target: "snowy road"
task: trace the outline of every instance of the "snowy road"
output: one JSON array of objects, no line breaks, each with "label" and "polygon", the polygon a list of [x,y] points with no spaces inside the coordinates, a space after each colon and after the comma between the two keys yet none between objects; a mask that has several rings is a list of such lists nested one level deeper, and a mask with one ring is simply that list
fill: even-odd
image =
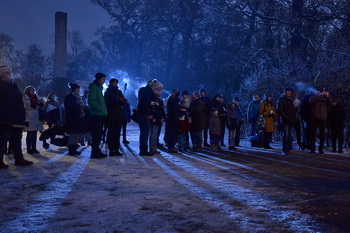
[{"label": "snowy road", "polygon": [[130,125],[129,129],[131,145],[121,148],[125,156],[94,160],[89,159],[90,147],[81,147],[82,155],[78,157],[68,156],[66,149],[53,146],[48,150],[40,148],[41,155],[24,155],[34,162],[34,166],[26,167],[15,167],[12,156],[5,157],[10,166],[9,170],[0,170],[1,203],[0,218],[0,232],[349,232],[350,224],[350,154],[332,154],[327,151],[325,155],[311,154],[300,151],[288,156],[281,155],[277,149],[273,150],[254,149],[249,147],[240,147],[237,152],[226,151],[216,152],[205,150],[201,153],[187,152],[180,154],[170,154],[163,151],[161,155],[150,157],[138,157],[138,128],[134,125]]}]

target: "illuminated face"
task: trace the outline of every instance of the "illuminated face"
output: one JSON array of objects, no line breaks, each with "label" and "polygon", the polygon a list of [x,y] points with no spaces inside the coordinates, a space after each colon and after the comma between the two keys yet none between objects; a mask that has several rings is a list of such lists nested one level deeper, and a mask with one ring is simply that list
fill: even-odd
[{"label": "illuminated face", "polygon": [[259,95],[255,95],[253,99],[255,100],[259,100],[260,99]]},{"label": "illuminated face", "polygon": [[106,77],[102,77],[104,78],[102,78],[97,82],[101,85],[103,85],[105,83]]},{"label": "illuminated face", "polygon": [[288,97],[290,97],[292,93],[290,90],[286,90],[288,91],[285,91],[285,95]]},{"label": "illuminated face", "polygon": [[0,77],[5,78],[3,79],[10,80],[11,78],[11,72],[6,72],[2,74],[1,73]]}]

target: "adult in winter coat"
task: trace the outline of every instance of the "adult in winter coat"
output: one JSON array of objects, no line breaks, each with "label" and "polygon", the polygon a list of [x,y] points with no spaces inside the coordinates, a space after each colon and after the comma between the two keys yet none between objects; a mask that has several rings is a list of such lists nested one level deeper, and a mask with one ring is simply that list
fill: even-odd
[{"label": "adult in winter coat", "polygon": [[338,142],[338,151],[339,153],[343,153],[342,147],[344,142],[344,132],[346,117],[346,112],[342,104],[338,99],[334,99],[329,109],[329,123],[331,131],[332,139],[332,144],[333,152],[336,152],[337,146],[337,140]]},{"label": "adult in winter coat", "polygon": [[11,72],[9,68],[5,65],[0,65],[0,132],[0,169],[5,169],[9,166],[3,162],[3,157],[7,150],[7,144],[11,139],[11,143],[16,166],[21,166],[30,165],[34,163],[23,158],[21,141],[23,128],[25,127],[25,123],[26,115],[23,102],[22,94],[19,90],[17,86],[11,78]]},{"label": "adult in winter coat", "polygon": [[229,139],[228,137],[229,150],[236,150],[235,144],[236,130],[238,125],[238,121],[237,116],[236,107],[235,103],[231,102],[228,106],[226,114],[227,120],[226,118],[227,123],[227,127],[229,131]]},{"label": "adult in winter coat", "polygon": [[235,106],[235,110],[237,114],[238,126],[237,124],[236,133],[235,142],[235,146],[239,146],[240,144],[241,127],[243,124],[243,108],[238,97],[236,97],[233,102],[234,102]]},{"label": "adult in winter coat", "polygon": [[109,151],[109,156],[116,156],[114,155],[120,156],[123,154],[119,152],[120,146],[120,140],[121,128],[123,119],[122,104],[124,100],[124,96],[118,87],[118,79],[112,78],[109,82],[109,86],[106,91],[104,96],[107,109],[108,113],[107,118],[107,128],[108,126],[107,140]]},{"label": "adult in winter coat", "polygon": [[[225,125],[226,119],[225,115],[226,113],[223,101],[220,99],[224,97],[219,94],[217,94],[213,97],[212,102],[212,108],[211,110],[215,109],[219,112],[218,113],[220,119],[221,125],[221,132],[219,141],[220,141],[221,146],[225,146],[223,142],[223,138],[225,130]],[[211,117],[212,119],[212,116]]]},{"label": "adult in winter coat", "polygon": [[61,110],[59,102],[55,100],[56,95],[54,93],[50,93],[47,98],[47,101],[45,106],[48,117],[47,123],[48,123],[49,128],[53,126],[54,125],[59,125],[62,121],[62,117]]},{"label": "adult in winter coat", "polygon": [[247,117],[250,127],[250,136],[254,136],[257,134],[256,125],[257,118],[260,106],[261,100],[260,102],[260,98],[258,94],[256,94],[253,96],[253,100],[249,102],[247,110]]},{"label": "adult in winter coat", "polygon": [[151,128],[150,136],[149,140],[150,152],[154,154],[160,154],[160,153],[157,149],[158,136],[159,128],[164,120],[165,119],[164,104],[161,98],[161,92],[163,88],[163,86],[161,82],[158,81],[154,83],[153,89],[154,95],[152,96],[151,103],[151,109],[153,118],[150,122]]},{"label": "adult in winter coat", "polygon": [[259,114],[262,114],[264,118],[266,124],[264,129],[263,130],[263,134],[262,138],[263,146],[266,149],[272,149],[271,145],[270,147],[270,142],[272,138],[272,134],[274,131],[274,120],[276,115],[276,111],[273,105],[272,100],[272,95],[266,94],[265,93],[264,99],[261,104],[259,110]]},{"label": "adult in winter coat", "polygon": [[296,111],[294,105],[294,101],[291,95],[292,95],[292,90],[289,88],[285,88],[285,92],[284,96],[280,98],[278,103],[277,110],[278,113],[282,120],[282,136],[283,134],[282,150],[285,155],[287,155],[291,154],[292,146],[292,129],[295,125],[296,121]]},{"label": "adult in winter coat", "polygon": [[208,142],[208,137],[209,125],[211,114],[212,103],[209,97],[207,96],[206,91],[206,90],[202,88],[199,90],[200,96],[205,105],[205,127],[203,133],[203,137],[204,143],[203,141],[203,146],[207,147],[211,147],[209,143]]},{"label": "adult in winter coat", "polygon": [[326,91],[318,91],[318,93],[314,95],[310,98],[310,116],[311,128],[310,147],[310,151],[311,153],[315,153],[315,145],[317,134],[316,135],[317,129],[318,128],[319,130],[319,137],[320,141],[318,150],[320,154],[323,154],[325,135],[325,130],[328,117],[327,113],[328,111],[328,106],[332,106],[331,105],[332,102],[328,92]]},{"label": "adult in winter coat", "polygon": [[68,143],[69,155],[79,155],[82,153],[77,151],[78,145],[78,141],[79,143],[81,137],[85,132],[84,121],[85,113],[84,109],[89,108],[84,103],[81,96],[79,95],[80,91],[80,87],[77,83],[70,82],[69,85],[72,92],[66,96],[64,100],[65,114],[65,124],[67,131],[69,135]]},{"label": "adult in winter coat", "polygon": [[189,115],[191,118],[190,130],[191,138],[193,146],[192,150],[195,151],[201,152],[202,150],[202,133],[203,131],[206,127],[206,117],[205,113],[206,109],[205,104],[201,98],[200,99],[200,95],[198,92],[194,92],[192,97],[192,101],[190,106]]},{"label": "adult in winter coat", "polygon": [[177,143],[178,139],[179,125],[178,120],[179,122],[180,111],[179,104],[180,100],[179,95],[179,91],[175,89],[167,99],[167,113],[166,117],[165,136],[165,140],[167,143],[168,148],[168,152],[173,153],[177,153],[178,151],[175,147],[176,142]]},{"label": "adult in winter coat", "polygon": [[92,146],[91,158],[96,158],[98,159],[106,157],[107,155],[101,152],[100,148],[99,148],[102,137],[103,131],[103,127],[104,121],[108,113],[103,94],[103,85],[106,79],[106,75],[102,73],[96,73],[95,79],[89,86],[89,93],[88,102],[90,107],[91,125],[92,141],[91,148]]},{"label": "adult in winter coat", "polygon": [[26,113],[26,122],[28,122],[28,126],[23,130],[27,131],[26,143],[27,145],[27,153],[30,154],[38,153],[40,152],[36,149],[37,137],[37,133],[38,131],[42,131],[44,129],[42,121],[40,121],[39,116],[39,108],[44,106],[43,102],[39,100],[34,87],[30,86],[27,86],[24,91],[23,98],[24,105]]},{"label": "adult in winter coat", "polygon": [[139,146],[140,150],[139,155],[144,156],[151,156],[155,154],[148,152],[148,143],[150,135],[150,122],[153,118],[151,108],[151,101],[154,95],[153,90],[153,81],[148,81],[147,85],[146,86],[139,89],[138,96],[137,112],[138,116],[138,122],[140,131],[139,142]]}]

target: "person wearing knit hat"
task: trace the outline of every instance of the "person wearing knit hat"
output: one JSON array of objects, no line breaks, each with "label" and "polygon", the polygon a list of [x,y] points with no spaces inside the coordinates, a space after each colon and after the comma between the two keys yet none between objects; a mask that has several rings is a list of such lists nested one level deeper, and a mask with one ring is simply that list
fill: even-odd
[{"label": "person wearing knit hat", "polygon": [[22,94],[19,90],[16,84],[11,81],[11,76],[10,69],[5,65],[0,65],[0,94],[1,92],[0,104],[1,108],[0,109],[0,169],[5,169],[9,166],[3,162],[3,157],[7,150],[7,143],[10,141],[13,150],[13,154],[15,159],[15,166],[21,166],[30,165],[34,163],[24,159],[22,152],[22,144],[21,146],[23,128],[25,128],[26,122],[25,124],[26,115],[23,101]]},{"label": "person wearing knit hat", "polygon": [[107,77],[106,76],[106,75],[102,73],[96,73],[95,76],[95,80],[99,81],[100,80]]},{"label": "person wearing knit hat", "polygon": [[91,158],[96,158],[98,159],[106,157],[107,155],[101,152],[100,145],[103,133],[103,129],[104,121],[108,113],[107,108],[103,94],[103,85],[106,79],[106,75],[102,73],[96,73],[94,81],[89,85],[89,89],[90,93],[89,92],[88,102],[90,107],[91,125],[92,131]]},{"label": "person wearing knit hat", "polygon": [[80,87],[77,83],[70,82],[69,85],[71,89],[71,93],[66,96],[64,101],[65,111],[65,125],[69,134],[68,143],[69,155],[79,155],[82,153],[77,150],[78,146],[78,142],[80,141],[81,136],[85,133],[84,130],[85,129],[84,125],[85,111],[89,106],[85,105],[80,94]]},{"label": "person wearing knit hat", "polygon": [[71,89],[71,92],[75,92],[76,89],[80,89],[80,86],[78,84],[71,82],[68,84]]}]

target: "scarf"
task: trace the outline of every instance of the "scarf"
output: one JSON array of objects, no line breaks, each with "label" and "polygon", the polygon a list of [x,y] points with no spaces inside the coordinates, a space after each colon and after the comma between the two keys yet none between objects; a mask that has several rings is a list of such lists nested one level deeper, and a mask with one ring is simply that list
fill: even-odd
[{"label": "scarf", "polygon": [[35,94],[31,96],[29,96],[30,100],[30,104],[31,108],[36,109],[38,102],[38,96]]}]

